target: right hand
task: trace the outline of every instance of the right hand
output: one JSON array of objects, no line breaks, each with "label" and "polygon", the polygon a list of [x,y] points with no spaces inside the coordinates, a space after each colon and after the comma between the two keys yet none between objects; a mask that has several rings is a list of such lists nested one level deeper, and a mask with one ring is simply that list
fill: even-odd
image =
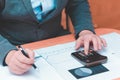
[{"label": "right hand", "polygon": [[8,66],[10,71],[15,74],[19,74],[19,75],[24,73],[28,71],[32,66],[32,65],[34,62],[34,54],[32,50],[26,49],[25,49],[28,54],[29,58],[25,57],[21,52],[20,50],[16,51],[17,50],[11,50],[6,57],[5,61]]}]

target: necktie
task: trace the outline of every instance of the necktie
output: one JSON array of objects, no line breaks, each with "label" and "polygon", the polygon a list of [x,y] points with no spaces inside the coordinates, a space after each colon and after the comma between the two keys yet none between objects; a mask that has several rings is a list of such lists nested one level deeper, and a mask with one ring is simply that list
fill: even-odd
[{"label": "necktie", "polygon": [[41,21],[42,21],[44,16],[44,19],[46,15],[55,8],[55,6],[54,2],[55,4],[54,0],[31,0],[32,7],[35,14],[38,20]]},{"label": "necktie", "polygon": [[34,12],[38,20],[41,21],[42,19],[42,4],[39,5],[35,7],[34,8]]}]

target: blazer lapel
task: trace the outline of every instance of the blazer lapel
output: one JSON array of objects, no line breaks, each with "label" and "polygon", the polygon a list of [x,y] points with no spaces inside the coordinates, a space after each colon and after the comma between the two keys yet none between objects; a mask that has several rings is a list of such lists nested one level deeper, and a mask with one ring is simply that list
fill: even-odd
[{"label": "blazer lapel", "polygon": [[33,11],[32,6],[30,0],[22,0],[24,4],[26,9],[28,12],[32,17],[35,21],[39,22],[36,17]]},{"label": "blazer lapel", "polygon": [[54,16],[55,16],[55,13],[56,15],[59,10],[58,8],[59,8],[61,4],[61,0],[55,0],[56,6],[55,10],[53,10],[45,19],[44,18],[42,22],[46,22],[44,21],[48,20]]}]

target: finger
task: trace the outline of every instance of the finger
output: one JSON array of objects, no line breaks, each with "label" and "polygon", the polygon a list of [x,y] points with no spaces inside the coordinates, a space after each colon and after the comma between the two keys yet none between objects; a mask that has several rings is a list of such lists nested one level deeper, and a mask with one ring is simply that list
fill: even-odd
[{"label": "finger", "polygon": [[21,62],[21,63],[28,64],[33,64],[34,62],[34,60],[30,60],[32,59],[25,57],[27,56],[24,56],[22,52],[19,50],[17,56],[16,55],[17,60]]},{"label": "finger", "polygon": [[89,40],[85,40],[84,43],[84,51],[87,56],[89,48],[90,41]]},{"label": "finger", "polygon": [[[25,64],[20,62],[16,59],[13,59],[10,64],[9,66],[12,72],[14,72],[16,74],[21,74],[29,70],[32,66],[32,65]],[[13,62],[13,60],[14,60],[14,61]]]},{"label": "finger", "polygon": [[98,45],[96,46],[98,46],[98,50],[102,49],[103,43],[102,44],[102,39],[99,37],[97,37],[97,41]]},{"label": "finger", "polygon": [[16,59],[15,64],[20,70],[24,70],[25,71],[29,70],[32,66],[31,64],[27,64],[19,62],[19,60],[17,60]]},{"label": "finger", "polygon": [[96,52],[98,49],[98,45],[97,38],[94,37],[94,39],[93,37],[91,42],[93,43],[93,47]]},{"label": "finger", "polygon": [[22,70],[21,70],[16,66],[14,66],[14,68],[9,67],[10,72],[11,72],[15,74],[22,74],[26,71]]},{"label": "finger", "polygon": [[19,68],[15,63],[16,62],[12,63],[14,62],[10,63],[8,66],[10,71],[11,72],[15,74],[23,74],[24,72],[24,70]]},{"label": "finger", "polygon": [[107,45],[107,43],[105,39],[101,38],[103,45],[105,48]]},{"label": "finger", "polygon": [[25,49],[25,50],[28,54],[29,58],[34,60],[34,52],[33,51],[29,49]]},{"label": "finger", "polygon": [[11,71],[14,75],[15,74],[19,75],[25,73],[22,71],[18,71],[20,70],[13,68],[15,69],[10,69],[9,67],[10,73]]},{"label": "finger", "polygon": [[83,41],[82,38],[78,38],[76,41],[75,49],[77,50],[83,45]]},{"label": "finger", "polygon": [[26,71],[27,73],[27,71],[19,69],[16,65],[16,68],[14,65],[14,68],[9,68],[10,72],[11,72],[18,75],[20,74],[24,74]]}]

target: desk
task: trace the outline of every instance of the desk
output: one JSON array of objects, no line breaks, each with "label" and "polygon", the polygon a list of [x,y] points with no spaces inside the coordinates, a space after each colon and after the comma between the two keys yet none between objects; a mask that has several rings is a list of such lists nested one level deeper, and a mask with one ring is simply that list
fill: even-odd
[{"label": "desk", "polygon": [[50,46],[58,44],[66,43],[67,42],[71,42],[75,40],[74,35],[72,34],[67,35],[58,37],[45,40],[35,42],[23,45],[23,47],[28,48],[33,50],[36,49]]},{"label": "desk", "polygon": [[[58,44],[60,44],[68,42],[74,41],[75,39],[73,34],[69,34],[71,35],[67,35],[58,37],[45,40],[35,42],[23,45],[23,47],[28,48],[33,50],[36,49],[50,46]],[[97,28],[99,29],[95,29],[95,31],[97,35],[101,35],[109,33],[114,32],[120,33],[120,30],[112,29],[108,28],[110,29],[106,28]]]},{"label": "desk", "polygon": [[[50,46],[58,44],[66,43],[67,42],[71,42],[75,40],[74,37],[74,35],[72,34],[68,35],[58,37],[45,40],[40,41],[27,44],[23,45],[23,47],[32,49],[32,50],[41,48]],[[120,33],[120,31],[115,29],[114,29],[100,28],[95,30],[97,35],[101,35],[109,33],[114,32]],[[116,80],[120,80],[120,78],[116,78],[118,79],[113,79]]]},{"label": "desk", "polygon": [[109,33],[114,32],[120,33],[120,30],[109,28],[98,28],[96,29],[95,30],[96,34],[101,35]]}]

